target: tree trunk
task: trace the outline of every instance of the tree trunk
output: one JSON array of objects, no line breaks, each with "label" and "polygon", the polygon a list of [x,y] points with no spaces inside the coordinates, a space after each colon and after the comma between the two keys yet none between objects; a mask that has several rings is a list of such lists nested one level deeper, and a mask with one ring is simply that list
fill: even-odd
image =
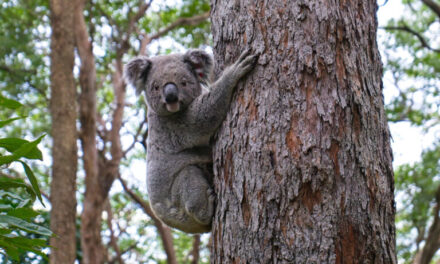
[{"label": "tree trunk", "polygon": [[84,264],[103,264],[106,258],[106,253],[101,240],[101,219],[105,198],[101,189],[101,185],[99,177],[98,154],[96,144],[96,117],[97,113],[96,98],[96,73],[94,56],[92,50],[92,44],[90,40],[86,23],[83,15],[85,2],[84,0],[76,0],[76,5],[74,11],[76,45],[81,62],[79,82],[81,88],[80,101],[80,117],[81,129],[80,136],[83,155],[83,159],[85,175],[85,191],[83,205],[83,210],[81,216],[81,246]]},{"label": "tree trunk", "polygon": [[257,68],[239,85],[228,115],[218,134],[214,152],[215,190],[217,194],[217,206],[213,224],[212,263],[396,263],[395,240],[392,157],[382,93],[382,66],[376,43],[376,1],[369,0],[339,1],[289,1],[211,0],[212,11],[211,15],[215,57],[220,68],[234,61],[243,49],[250,47],[261,54]]},{"label": "tree trunk", "polygon": [[73,24],[73,15],[71,11],[73,7],[72,1],[50,0],[52,36],[51,34],[51,91],[50,110],[52,118],[52,136],[53,140],[52,155],[53,159],[52,168],[52,178],[50,192],[51,209],[50,218],[50,226],[55,235],[50,240],[51,251],[50,258],[50,263],[61,263],[65,264],[74,263],[76,256],[76,197],[77,145],[76,120],[77,116],[76,89],[73,73],[74,59],[74,35],[72,30]]}]

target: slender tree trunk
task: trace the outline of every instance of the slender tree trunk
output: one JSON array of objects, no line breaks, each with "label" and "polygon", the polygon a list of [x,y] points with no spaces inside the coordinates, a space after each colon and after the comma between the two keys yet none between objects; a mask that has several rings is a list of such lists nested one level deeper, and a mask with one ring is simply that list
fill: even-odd
[{"label": "slender tree trunk", "polygon": [[83,15],[85,0],[76,0],[76,5],[74,10],[75,22],[75,30],[76,44],[81,62],[79,81],[81,89],[80,102],[80,117],[81,129],[80,136],[83,155],[82,159],[84,164],[86,189],[84,194],[83,209],[81,216],[81,245],[84,264],[102,264],[106,259],[106,253],[101,240],[101,217],[105,198],[103,198],[99,176],[98,155],[96,144],[96,117],[97,113],[96,102],[96,73],[94,57],[86,23]]},{"label": "slender tree trunk", "polygon": [[50,0],[52,36],[51,34],[51,91],[50,110],[52,118],[52,129],[51,133],[53,138],[52,157],[52,175],[50,195],[51,206],[50,221],[51,230],[57,235],[50,239],[51,250],[50,263],[61,263],[65,264],[74,263],[76,256],[76,220],[76,195],[77,147],[77,139],[76,120],[77,116],[76,89],[73,73],[74,59],[74,35],[72,30],[73,24],[73,16],[71,12],[73,6],[71,1]]},{"label": "slender tree trunk", "polygon": [[228,116],[218,134],[214,152],[215,189],[218,200],[213,226],[212,263],[396,263],[392,159],[388,128],[383,104],[382,87],[382,68],[376,42],[376,1],[368,0],[340,1],[298,0],[250,1],[211,0],[211,15],[215,56],[221,68],[235,60],[243,49],[250,47],[261,53],[258,67],[239,85]]}]

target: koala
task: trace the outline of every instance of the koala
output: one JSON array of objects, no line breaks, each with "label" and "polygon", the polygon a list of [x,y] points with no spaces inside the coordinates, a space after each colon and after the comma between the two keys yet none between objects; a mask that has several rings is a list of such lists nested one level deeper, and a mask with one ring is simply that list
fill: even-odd
[{"label": "koala", "polygon": [[135,87],[137,94],[143,93],[148,109],[147,113],[148,121],[147,158],[147,189],[151,206],[156,216],[166,224],[172,227],[188,233],[202,233],[210,231],[215,204],[215,197],[212,187],[212,161],[210,141],[226,116],[234,89],[240,79],[253,69],[257,59],[257,55],[251,55],[249,50],[242,53],[238,60],[224,71],[215,83],[209,85],[209,79],[213,64],[213,58],[202,50],[191,50],[183,54],[174,54],[150,58],[142,56],[134,58],[125,65],[124,72],[125,81]]}]

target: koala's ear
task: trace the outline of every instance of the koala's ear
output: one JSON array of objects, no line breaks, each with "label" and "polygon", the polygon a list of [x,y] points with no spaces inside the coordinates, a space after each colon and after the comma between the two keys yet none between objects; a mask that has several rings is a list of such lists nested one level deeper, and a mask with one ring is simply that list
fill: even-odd
[{"label": "koala's ear", "polygon": [[139,56],[131,60],[125,65],[123,77],[127,84],[133,85],[136,89],[136,94],[139,95],[142,91],[144,85],[147,79],[149,71],[150,71],[152,63],[147,57],[143,56]]},{"label": "koala's ear", "polygon": [[190,66],[194,71],[199,81],[200,82],[204,84],[208,84],[210,80],[212,68],[213,66],[213,60],[211,56],[209,54],[202,50],[197,49],[195,50],[190,50],[186,52],[183,56],[183,58],[184,62],[190,65]]}]

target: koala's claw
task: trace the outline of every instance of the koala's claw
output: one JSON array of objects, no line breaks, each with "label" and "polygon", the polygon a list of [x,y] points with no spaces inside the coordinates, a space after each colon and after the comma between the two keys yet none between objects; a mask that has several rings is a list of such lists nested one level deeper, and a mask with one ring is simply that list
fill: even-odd
[{"label": "koala's claw", "polygon": [[210,188],[208,189],[207,190],[207,196],[209,201],[214,201],[216,197],[214,191]]},{"label": "koala's claw", "polygon": [[239,63],[243,61],[243,60],[247,58],[251,51],[251,50],[252,49],[248,48],[243,52],[242,52],[238,60],[237,59],[237,63]]}]

